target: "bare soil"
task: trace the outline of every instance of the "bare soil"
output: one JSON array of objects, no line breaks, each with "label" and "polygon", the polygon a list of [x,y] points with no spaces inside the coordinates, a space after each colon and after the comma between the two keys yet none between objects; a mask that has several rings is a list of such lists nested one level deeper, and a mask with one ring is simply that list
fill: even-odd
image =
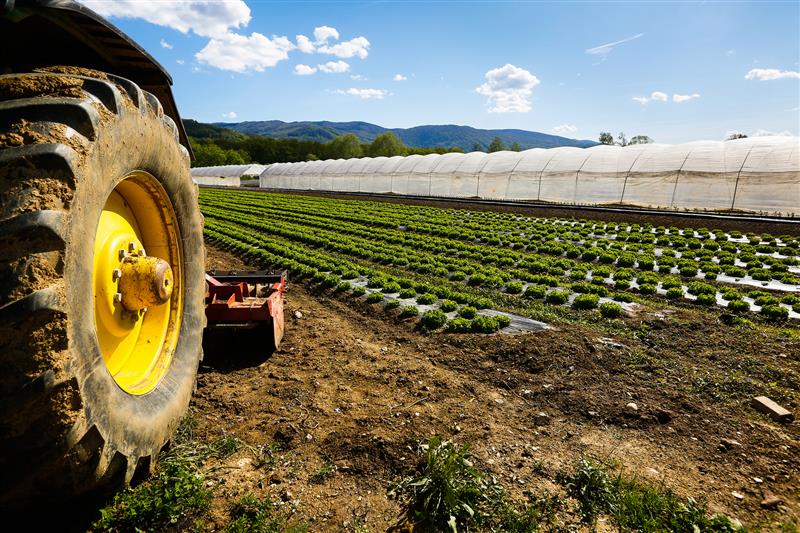
[{"label": "bare soil", "polygon": [[[747,527],[769,529],[800,518],[800,425],[776,423],[748,407],[752,395],[765,394],[797,413],[800,396],[800,340],[759,328],[749,330],[721,325],[713,313],[677,309],[666,313],[644,310],[613,333],[582,325],[562,325],[545,332],[510,335],[424,334],[378,307],[347,301],[292,282],[286,300],[287,329],[281,349],[267,358],[240,358],[235,345],[223,354],[206,354],[192,408],[198,423],[197,437],[210,442],[224,435],[236,436],[251,447],[206,468],[215,496],[209,526],[223,527],[229,505],[243,494],[269,495],[315,531],[352,531],[358,524],[379,532],[396,522],[400,509],[387,490],[391,482],[412,471],[417,463],[416,444],[437,434],[471,446],[480,466],[494,474],[514,498],[524,491],[560,493],[556,473],[570,470],[581,456],[591,456],[614,464],[628,475],[672,488],[677,494],[707,501],[710,509],[740,519]],[[240,260],[209,245],[208,268],[247,268]],[[784,499],[775,511],[760,507],[765,488]],[[259,456],[253,451],[270,444],[276,452]]]}]

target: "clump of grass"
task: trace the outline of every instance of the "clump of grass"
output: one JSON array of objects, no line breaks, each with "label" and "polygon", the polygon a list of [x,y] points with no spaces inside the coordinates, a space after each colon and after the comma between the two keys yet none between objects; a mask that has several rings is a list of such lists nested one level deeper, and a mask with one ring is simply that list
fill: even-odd
[{"label": "clump of grass", "polygon": [[423,531],[462,531],[481,526],[500,504],[503,492],[491,479],[474,466],[470,456],[468,445],[460,446],[436,436],[424,445],[425,459],[419,474],[401,479],[392,489],[390,493],[402,499],[404,506],[404,521]]},{"label": "clump of grass", "polygon": [[330,478],[335,474],[336,470],[336,466],[331,463],[326,463],[321,467],[309,477],[309,482],[316,484],[320,484]]},{"label": "clump of grass", "polygon": [[625,531],[657,532],[666,531],[680,532],[685,531],[695,531],[729,533],[743,531],[741,525],[722,515],[709,515],[705,507],[691,498],[684,500],[678,497],[669,489],[661,485],[656,486],[642,483],[634,479],[628,479],[621,474],[611,475],[605,466],[584,458],[580,460],[574,472],[561,478],[569,496],[577,500],[578,510],[585,523],[594,524],[599,515],[609,515],[619,529]]},{"label": "clump of grass", "polygon": [[493,478],[475,467],[467,445],[460,446],[437,436],[419,448],[425,454],[416,473],[393,484],[389,495],[400,498],[403,503],[403,512],[398,525],[412,528],[416,531],[500,531],[511,533],[528,533],[540,530],[543,525],[555,526],[557,513],[563,502],[556,496],[545,495],[540,498],[526,491],[527,503],[521,506],[510,503],[502,486],[495,482]]},{"label": "clump of grass", "polygon": [[179,462],[169,462],[162,465],[154,478],[134,489],[127,489],[117,495],[111,504],[100,511],[101,517],[91,527],[98,531],[119,531],[158,530],[170,524],[175,524],[181,519],[208,507],[212,494],[205,488],[203,477],[190,465]]},{"label": "clump of grass", "polygon": [[309,530],[305,524],[289,524],[277,513],[277,509],[269,498],[260,499],[252,494],[247,494],[230,506],[230,521],[225,531],[229,533],[301,533]]},{"label": "clump of grass", "polygon": [[111,504],[100,510],[101,517],[91,526],[98,531],[113,531],[158,530],[189,517],[208,507],[211,497],[198,466],[211,457],[224,458],[238,451],[244,445],[237,438],[228,436],[209,444],[199,443],[193,440],[195,421],[191,414],[184,418],[175,433],[172,448],[160,456],[156,476],[134,488],[128,488],[116,495]]}]

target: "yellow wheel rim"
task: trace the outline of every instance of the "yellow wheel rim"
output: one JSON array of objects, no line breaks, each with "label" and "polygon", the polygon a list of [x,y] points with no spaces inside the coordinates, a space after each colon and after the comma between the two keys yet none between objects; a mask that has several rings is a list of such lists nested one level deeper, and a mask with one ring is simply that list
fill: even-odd
[{"label": "yellow wheel rim", "polygon": [[[152,175],[141,171],[136,171],[122,178],[109,196],[101,213],[94,241],[93,285],[95,325],[100,349],[107,368],[119,387],[130,394],[139,395],[149,393],[167,372],[177,344],[182,312],[183,272],[179,230],[172,205],[164,189]],[[161,284],[171,284],[171,294],[164,303],[140,308],[126,308],[123,304],[120,279],[133,260],[155,262],[165,260],[171,268],[166,280],[161,278]],[[126,292],[126,302],[131,300]]]}]

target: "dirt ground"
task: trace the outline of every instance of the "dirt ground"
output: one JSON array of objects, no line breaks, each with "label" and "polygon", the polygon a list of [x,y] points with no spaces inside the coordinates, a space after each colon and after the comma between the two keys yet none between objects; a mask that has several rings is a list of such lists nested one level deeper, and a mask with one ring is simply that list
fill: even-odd
[{"label": "dirt ground", "polygon": [[[240,359],[235,345],[224,353],[206,353],[192,406],[199,439],[211,441],[227,434],[249,445],[226,460],[205,465],[208,484],[216,488],[209,527],[223,527],[228,505],[244,494],[270,495],[314,531],[384,531],[397,520],[401,508],[388,494],[389,483],[412,471],[417,462],[417,443],[436,434],[471,445],[480,467],[494,474],[515,499],[524,491],[560,493],[563,489],[554,481],[558,472],[570,470],[584,454],[610,462],[632,476],[671,487],[679,495],[708,501],[709,508],[739,519],[749,528],[771,530],[800,518],[800,423],[777,424],[749,407],[752,396],[766,394],[797,414],[800,408],[800,339],[721,325],[714,314],[690,310],[648,311],[627,319],[614,335],[589,326],[561,325],[545,332],[513,335],[423,334],[386,311],[323,293],[292,281],[286,299],[286,335],[279,350],[266,359]],[[248,267],[239,260],[209,245],[207,267],[225,269]],[[783,501],[774,511],[760,507],[765,492],[777,494]]]}]

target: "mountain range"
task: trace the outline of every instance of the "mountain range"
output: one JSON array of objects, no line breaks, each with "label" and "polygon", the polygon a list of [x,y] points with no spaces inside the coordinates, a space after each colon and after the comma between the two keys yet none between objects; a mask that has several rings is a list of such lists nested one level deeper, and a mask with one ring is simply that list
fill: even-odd
[{"label": "mountain range", "polygon": [[407,146],[421,148],[446,147],[457,147],[467,152],[472,151],[477,144],[485,151],[495,137],[499,137],[507,147],[517,142],[522,149],[535,148],[549,148],[561,146],[588,147],[598,144],[596,141],[572,139],[538,132],[516,129],[503,129],[489,130],[457,125],[425,125],[408,128],[386,128],[370,123],[357,121],[351,122],[312,121],[290,122],[270,120],[268,121],[248,121],[236,123],[213,123],[216,126],[251,135],[312,141],[327,142],[340,135],[352,133],[358,137],[362,143],[370,143],[379,134],[390,131],[396,134]]}]

